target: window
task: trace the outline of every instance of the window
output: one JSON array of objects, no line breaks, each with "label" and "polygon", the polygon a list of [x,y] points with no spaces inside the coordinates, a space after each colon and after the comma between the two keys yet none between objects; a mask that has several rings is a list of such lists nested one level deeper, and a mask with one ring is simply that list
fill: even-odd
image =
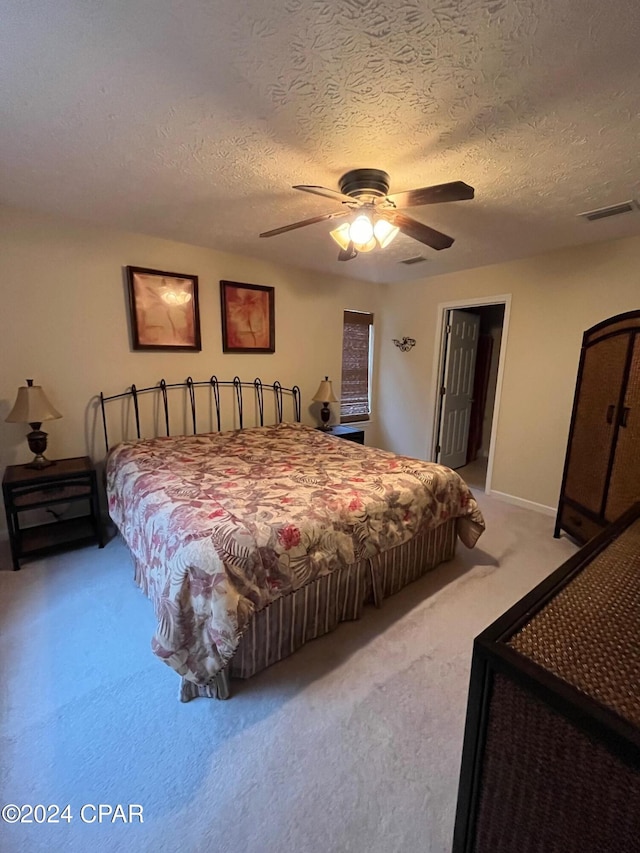
[{"label": "window", "polygon": [[365,312],[344,311],[341,398],[341,423],[368,420],[370,415],[370,370],[372,349],[373,315]]}]

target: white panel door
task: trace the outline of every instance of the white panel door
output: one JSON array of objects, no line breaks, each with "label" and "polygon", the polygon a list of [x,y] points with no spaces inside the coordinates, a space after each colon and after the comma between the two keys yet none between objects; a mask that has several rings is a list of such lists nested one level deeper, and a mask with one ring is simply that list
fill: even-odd
[{"label": "white panel door", "polygon": [[463,467],[466,463],[467,447],[473,392],[476,357],[480,320],[479,316],[460,310],[449,310],[447,322],[443,393],[441,397],[441,408],[438,462],[452,468]]}]

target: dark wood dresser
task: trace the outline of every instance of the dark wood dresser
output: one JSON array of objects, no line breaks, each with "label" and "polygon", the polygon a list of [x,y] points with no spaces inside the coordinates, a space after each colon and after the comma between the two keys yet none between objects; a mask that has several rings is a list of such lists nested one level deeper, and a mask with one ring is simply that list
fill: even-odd
[{"label": "dark wood dresser", "polygon": [[474,644],[453,853],[634,853],[640,850],[640,506],[638,502],[480,635]]}]

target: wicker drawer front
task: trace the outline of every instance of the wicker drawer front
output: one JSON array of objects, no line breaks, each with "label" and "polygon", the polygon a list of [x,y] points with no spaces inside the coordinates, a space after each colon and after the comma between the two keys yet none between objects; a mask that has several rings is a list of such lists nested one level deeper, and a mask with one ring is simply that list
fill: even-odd
[{"label": "wicker drawer front", "polygon": [[636,771],[609,752],[604,745],[595,742],[555,711],[502,675],[496,675],[489,710],[478,817],[473,844],[467,848],[475,853],[637,853],[640,828],[640,779]]},{"label": "wicker drawer front", "polygon": [[599,524],[579,511],[571,506],[565,504],[562,509],[561,516],[561,525],[563,529],[570,533],[574,538],[583,543],[587,542],[604,529],[605,524]]}]

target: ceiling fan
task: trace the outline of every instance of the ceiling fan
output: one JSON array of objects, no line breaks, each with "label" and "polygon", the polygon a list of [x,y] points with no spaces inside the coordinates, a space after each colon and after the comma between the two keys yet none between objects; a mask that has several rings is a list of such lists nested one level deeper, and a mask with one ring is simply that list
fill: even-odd
[{"label": "ceiling fan", "polygon": [[342,204],[342,209],[261,233],[259,237],[270,237],[320,222],[350,216],[349,220],[330,233],[340,247],[339,260],[346,261],[356,257],[359,252],[367,252],[377,247],[384,248],[400,232],[436,250],[441,250],[452,246],[454,239],[400,212],[399,208],[470,199],[474,198],[474,188],[461,181],[420,188],[388,195],[390,177],[386,172],[376,169],[354,169],[339,178],[339,191],[315,185],[296,185],[295,189],[329,198]]}]

